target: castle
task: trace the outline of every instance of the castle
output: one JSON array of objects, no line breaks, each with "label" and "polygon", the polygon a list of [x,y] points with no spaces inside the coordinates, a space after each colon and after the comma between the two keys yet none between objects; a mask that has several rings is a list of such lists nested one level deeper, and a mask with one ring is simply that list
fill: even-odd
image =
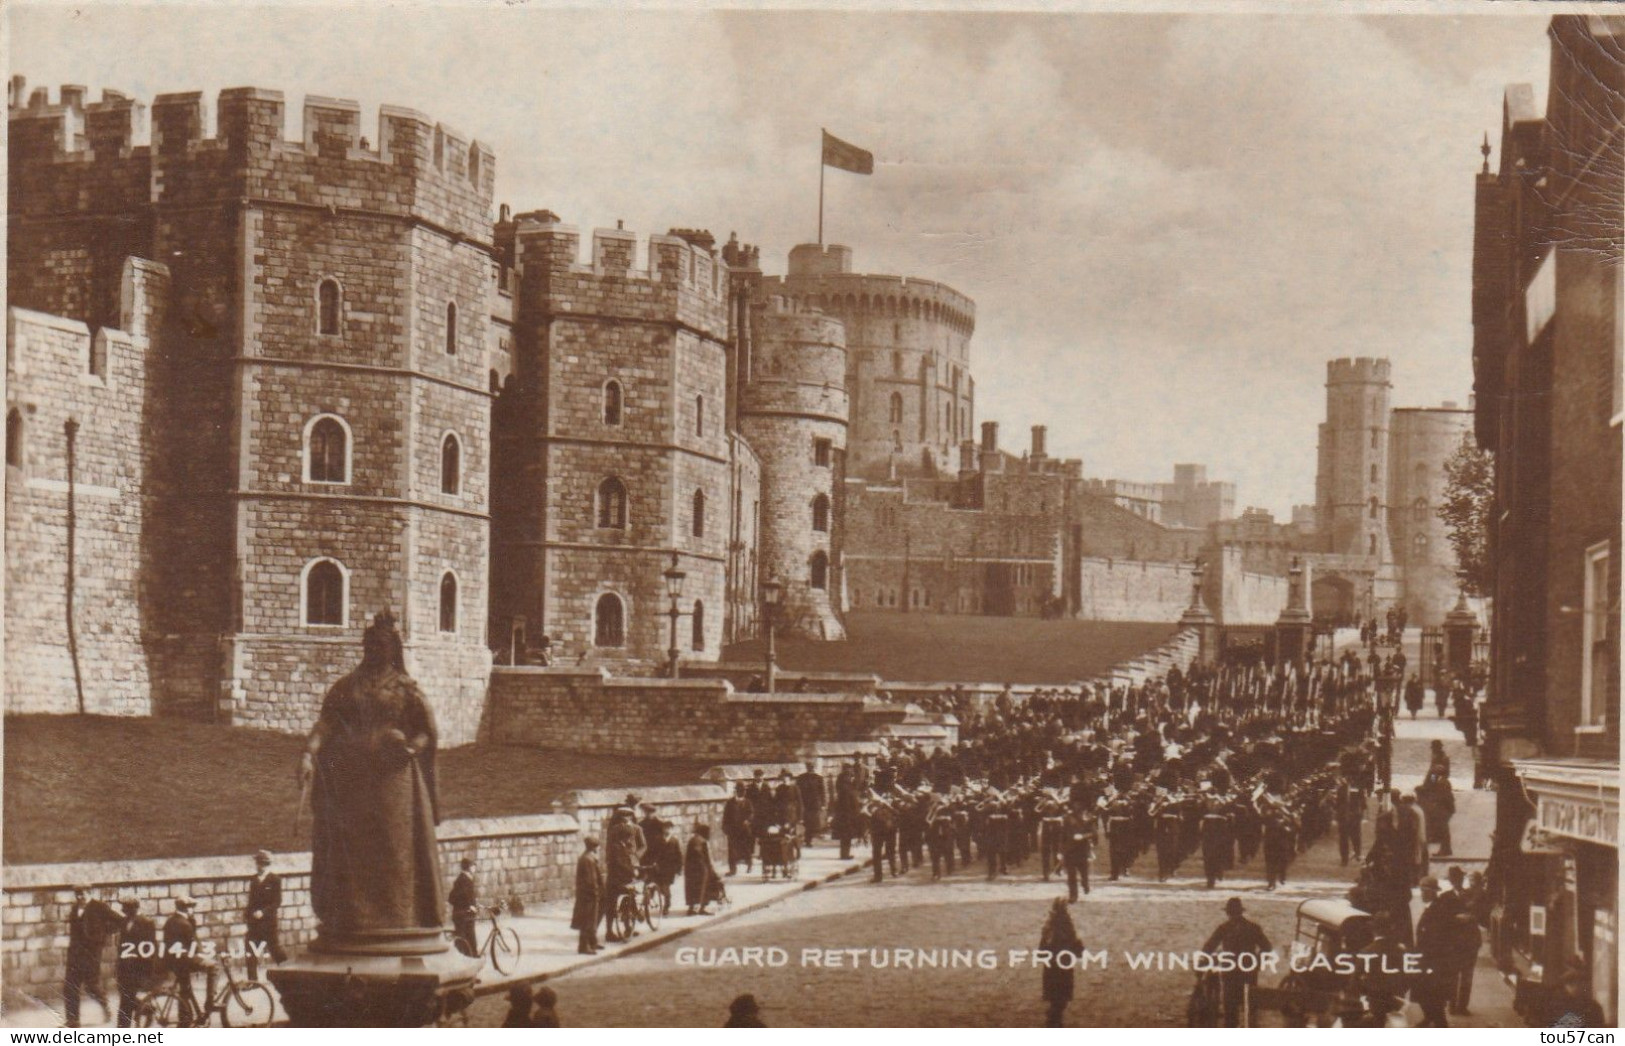
[{"label": "castle", "polygon": [[[28,94],[19,77],[10,86],[6,685],[9,710],[183,715],[285,730],[307,728],[327,687],[353,660],[361,626],[386,607],[398,616],[411,667],[433,696],[448,740],[470,740],[479,729],[492,664],[531,662],[545,645],[556,660],[643,675],[676,661],[717,662],[727,644],[759,634],[764,581],[780,587],[779,629],[822,640],[843,639],[848,609],[1175,621],[1189,602],[1193,560],[1208,559],[1204,597],[1224,621],[1269,621],[1285,599],[1284,562],[1255,563],[1214,539],[1234,490],[1189,470],[1161,488],[1187,526],[1164,526],[1083,479],[1081,461],[1051,458],[1042,425],[1020,457],[1000,448],[996,422],[976,422],[970,351],[975,303],[932,280],[855,273],[848,246],[799,244],[782,276],[763,274],[759,248],[686,228],[644,238],[617,227],[583,234],[548,211],[493,211],[495,157],[483,143],[411,110],[385,105],[369,142],[355,102],[307,96],[299,139],[286,140],[283,95],[249,87],[220,93],[212,137],[200,93],[159,95],[148,109],[113,90],[92,103],[80,86]],[[1322,528],[1354,576],[1377,570],[1349,534],[1377,534],[1343,490],[1325,492]]]}]

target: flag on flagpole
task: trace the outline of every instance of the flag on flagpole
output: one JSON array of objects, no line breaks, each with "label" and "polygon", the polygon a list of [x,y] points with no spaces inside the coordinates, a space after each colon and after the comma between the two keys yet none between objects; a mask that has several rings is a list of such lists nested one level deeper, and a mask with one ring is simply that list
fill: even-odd
[{"label": "flag on flagpole", "polygon": [[822,164],[861,175],[869,175],[873,173],[874,162],[872,153],[837,138],[824,129],[822,140]]}]

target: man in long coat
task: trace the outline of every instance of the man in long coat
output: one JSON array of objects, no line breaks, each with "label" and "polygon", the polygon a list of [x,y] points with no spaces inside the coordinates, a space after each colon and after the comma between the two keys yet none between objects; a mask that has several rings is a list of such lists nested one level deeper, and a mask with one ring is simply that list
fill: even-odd
[{"label": "man in long coat", "polygon": [[753,819],[754,809],[745,784],[741,782],[735,785],[735,794],[726,801],[723,811],[722,827],[727,843],[729,875],[736,875],[740,863],[744,863],[747,874],[752,870],[754,838]]},{"label": "man in long coat", "polygon": [[255,854],[256,874],[250,882],[245,912],[246,932],[246,966],[249,980],[257,980],[258,961],[262,958],[273,964],[283,963],[285,956],[279,942],[279,911],[282,901],[281,877],[270,871],[271,854],[263,849]]},{"label": "man in long coat", "polygon": [[132,895],[121,898],[121,907],[124,914],[119,929],[115,974],[119,993],[117,1027],[129,1028],[140,996],[151,988],[157,964],[157,929],[153,920],[140,914],[140,901]]},{"label": "man in long coat", "polygon": [[604,901],[606,882],[605,872],[598,853],[600,843],[596,835],[584,838],[585,849],[578,859],[576,869],[575,894],[571,928],[579,930],[578,949],[579,954],[595,954],[600,948],[597,933],[597,927]]},{"label": "man in long coat", "polygon": [[66,1021],[68,1028],[79,1028],[81,994],[86,994],[97,1001],[105,1014],[109,1012],[108,1002],[101,983],[101,965],[107,939],[118,922],[117,916],[104,901],[89,898],[89,885],[76,885],[73,889],[74,899],[68,913],[68,948],[63,991]]},{"label": "man in long coat", "polygon": [[710,914],[707,908],[713,897],[720,893],[720,887],[710,849],[710,825],[699,824],[689,839],[684,859],[685,900],[689,915],[699,914],[703,915]]},{"label": "man in long coat", "polygon": [[816,772],[813,762],[808,761],[805,771],[795,779],[801,800],[805,842],[809,845],[823,832],[827,802],[824,778]]},{"label": "man in long coat", "polygon": [[856,768],[851,764],[843,766],[837,777],[832,833],[840,846],[840,855],[843,860],[851,859],[851,842],[861,835],[862,804]]}]

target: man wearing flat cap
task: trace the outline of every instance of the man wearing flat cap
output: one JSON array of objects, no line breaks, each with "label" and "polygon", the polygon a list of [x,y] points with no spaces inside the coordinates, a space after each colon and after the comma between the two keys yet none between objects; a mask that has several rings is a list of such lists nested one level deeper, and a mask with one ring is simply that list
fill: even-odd
[{"label": "man wearing flat cap", "polygon": [[162,934],[164,962],[167,971],[175,976],[182,1026],[191,1027],[200,1023],[200,1018],[207,1018],[197,1000],[192,978],[197,971],[206,972],[206,999],[213,997],[216,978],[216,965],[211,961],[206,961],[200,950],[194,912],[195,902],[189,895],[181,894],[174,899],[175,910],[165,922]]},{"label": "man wearing flat cap", "polygon": [[257,980],[258,963],[262,958],[273,964],[280,964],[286,957],[279,943],[279,911],[282,901],[282,890],[280,878],[270,870],[271,854],[262,848],[254,856],[256,872],[250,882],[245,914],[246,928],[246,967],[249,980]]},{"label": "man wearing flat cap", "polygon": [[[1252,1015],[1255,1007],[1251,997],[1258,982],[1258,967],[1263,955],[1272,951],[1272,945],[1258,924],[1244,917],[1244,906],[1239,898],[1232,897],[1225,904],[1226,920],[1211,934],[1201,950],[1210,956],[1233,955],[1241,961],[1234,962],[1235,969],[1219,974],[1225,1027],[1237,1027],[1244,1000],[1248,1001],[1248,1027],[1253,1025]],[[1253,959],[1240,959],[1250,954]]]}]

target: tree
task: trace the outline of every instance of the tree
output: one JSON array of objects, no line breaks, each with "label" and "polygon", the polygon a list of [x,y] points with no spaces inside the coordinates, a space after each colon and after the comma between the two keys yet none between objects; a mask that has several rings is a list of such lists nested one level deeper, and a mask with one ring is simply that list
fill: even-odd
[{"label": "tree", "polygon": [[1490,593],[1492,576],[1488,545],[1489,524],[1494,498],[1494,460],[1492,454],[1478,447],[1472,433],[1468,432],[1445,465],[1445,496],[1437,512],[1449,530],[1449,539],[1458,561],[1457,576],[1469,596],[1484,596]]}]

